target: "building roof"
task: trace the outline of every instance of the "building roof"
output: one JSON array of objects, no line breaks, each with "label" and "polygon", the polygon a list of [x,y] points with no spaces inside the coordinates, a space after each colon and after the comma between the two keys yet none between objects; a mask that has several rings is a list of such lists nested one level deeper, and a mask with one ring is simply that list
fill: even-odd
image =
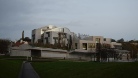
[{"label": "building roof", "polygon": [[20,47],[18,46],[24,44],[24,42],[20,43],[21,42],[16,42],[14,46],[15,48],[15,46],[18,47]]},{"label": "building roof", "polygon": [[61,52],[69,52],[66,50],[58,49],[46,48],[38,47],[34,47],[32,48],[27,49],[30,50],[41,50],[46,51],[44,50],[48,51]]}]

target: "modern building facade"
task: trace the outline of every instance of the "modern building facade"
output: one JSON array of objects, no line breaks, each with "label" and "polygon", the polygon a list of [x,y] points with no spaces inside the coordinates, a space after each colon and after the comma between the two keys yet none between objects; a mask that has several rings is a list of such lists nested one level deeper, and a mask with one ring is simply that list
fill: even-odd
[{"label": "modern building facade", "polygon": [[64,27],[57,27],[53,25],[50,25],[36,29],[32,30],[32,38],[31,42],[33,43],[37,43],[52,44],[60,44],[61,46],[66,45],[64,46],[69,46],[70,45],[71,47],[73,38],[71,37],[73,37],[73,33],[71,32],[70,31],[68,28]]},{"label": "modern building facade", "polygon": [[34,43],[41,43],[48,44],[46,43],[53,44],[60,44],[62,46],[64,45],[70,47],[70,48],[75,50],[77,53],[77,51],[82,52],[96,52],[96,47],[99,42],[102,46],[102,48],[108,48],[106,47],[121,49],[121,44],[119,43],[112,43],[110,38],[105,38],[102,36],[96,36],[82,35],[78,34],[78,36],[73,32],[71,32],[68,28],[64,27],[57,27],[53,25],[50,25],[36,29],[32,30],[32,35],[31,42]]},{"label": "modern building facade", "polygon": [[[82,59],[96,61],[99,57],[97,48],[100,43],[102,49],[108,49],[110,48],[115,49],[117,56],[121,59],[127,59],[126,56],[128,56],[129,52],[130,51],[123,50],[119,50],[122,49],[121,44],[122,43],[119,43],[111,42],[111,39],[109,38],[105,38],[102,36],[94,36],[84,35],[78,34],[78,35],[73,32],[71,32],[68,28],[64,27],[57,27],[53,25],[49,25],[36,29],[32,30],[32,32],[31,43],[35,43],[52,44],[57,45],[66,46],[73,51],[62,50],[60,49],[45,48],[39,47],[32,47],[25,42],[24,44],[22,40],[21,39],[20,44],[22,44],[14,47],[12,47],[12,51],[11,56],[34,56],[38,57],[53,58],[59,58],[76,59]],[[110,60],[112,60],[115,58],[111,57],[110,56]],[[121,57],[124,56],[126,57]]]}]

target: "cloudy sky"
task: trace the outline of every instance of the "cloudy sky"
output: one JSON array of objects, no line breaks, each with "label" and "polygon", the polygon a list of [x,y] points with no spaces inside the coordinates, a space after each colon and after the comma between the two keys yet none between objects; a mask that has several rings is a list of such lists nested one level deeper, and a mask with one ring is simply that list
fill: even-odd
[{"label": "cloudy sky", "polygon": [[125,42],[127,40],[134,40],[132,39],[138,40],[138,0],[0,0],[0,38],[9,38],[14,41],[15,39],[19,40],[22,36],[22,32],[24,29],[25,33],[25,37],[30,37],[31,39],[31,31],[34,29],[42,27],[48,25],[54,25],[58,27],[66,27],[70,29],[70,31],[75,32],[76,34],[80,33],[81,34],[88,34],[91,36],[103,36],[107,38],[112,38],[116,40],[121,39],[119,38],[124,38]]}]

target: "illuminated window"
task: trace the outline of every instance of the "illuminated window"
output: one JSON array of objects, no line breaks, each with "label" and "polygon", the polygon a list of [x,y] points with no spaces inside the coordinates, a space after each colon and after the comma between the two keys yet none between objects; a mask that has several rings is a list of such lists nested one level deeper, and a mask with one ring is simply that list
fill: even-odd
[{"label": "illuminated window", "polygon": [[56,39],[56,43],[58,43],[58,39]]},{"label": "illuminated window", "polygon": [[100,39],[98,38],[96,38],[96,43],[100,43]]},{"label": "illuminated window", "polygon": [[95,48],[95,43],[88,43],[88,48]]}]

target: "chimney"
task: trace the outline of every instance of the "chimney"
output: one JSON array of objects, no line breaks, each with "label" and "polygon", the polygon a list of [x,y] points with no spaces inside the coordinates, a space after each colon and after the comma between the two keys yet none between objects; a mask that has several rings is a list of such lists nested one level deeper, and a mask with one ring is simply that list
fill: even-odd
[{"label": "chimney", "polygon": [[23,29],[22,36],[22,41],[24,38],[24,31]]},{"label": "chimney", "polygon": [[15,40],[15,44],[17,41],[18,40]]}]

